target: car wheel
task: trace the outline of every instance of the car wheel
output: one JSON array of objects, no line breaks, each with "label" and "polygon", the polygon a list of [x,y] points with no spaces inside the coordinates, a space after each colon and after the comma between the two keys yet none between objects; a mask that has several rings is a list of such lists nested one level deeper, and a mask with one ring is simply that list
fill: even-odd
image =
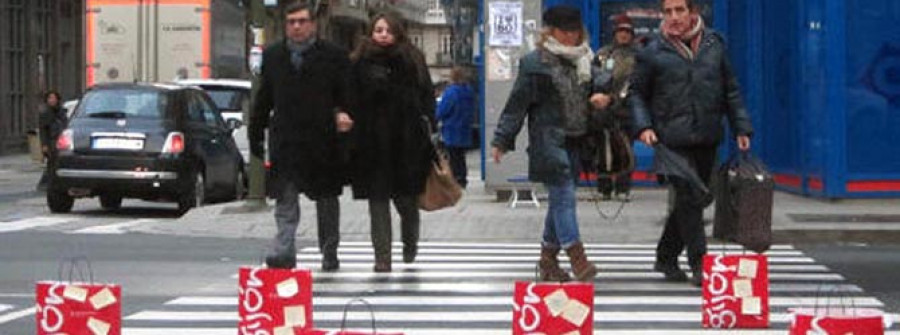
[{"label": "car wheel", "polygon": [[178,202],[178,208],[180,213],[183,214],[192,208],[201,206],[206,202],[205,193],[205,180],[202,173],[198,171],[195,174],[192,185],[190,186],[188,190],[181,195]]},{"label": "car wheel", "polygon": [[123,198],[121,196],[104,194],[99,196],[100,203],[102,208],[108,210],[116,210],[121,208]]},{"label": "car wheel", "polygon": [[55,190],[51,188],[47,193],[46,199],[49,208],[52,213],[66,213],[70,212],[73,206],[74,202],[74,198],[67,193],[66,191],[62,190]]},{"label": "car wheel", "polygon": [[248,180],[246,174],[243,169],[242,169],[237,172],[235,183],[235,191],[234,200],[238,201],[242,200],[246,197],[247,193],[247,184]]}]

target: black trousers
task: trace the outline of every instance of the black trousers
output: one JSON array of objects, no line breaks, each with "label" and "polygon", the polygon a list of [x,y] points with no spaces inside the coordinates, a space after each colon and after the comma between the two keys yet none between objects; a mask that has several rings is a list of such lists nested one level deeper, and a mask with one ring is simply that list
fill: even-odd
[{"label": "black trousers", "polygon": [[455,179],[460,186],[466,189],[467,181],[467,167],[465,154],[467,148],[446,146],[446,149],[449,155],[450,166]]},{"label": "black trousers", "polygon": [[[663,232],[657,247],[657,262],[676,265],[679,253],[686,249],[690,268],[699,270],[702,265],[702,257],[707,253],[707,247],[703,219],[704,208],[699,205],[697,198],[700,193],[685,179],[670,175],[666,178],[671,184],[670,192],[675,191],[674,206],[668,215]],[[685,157],[708,187],[716,157],[716,148],[697,148],[681,149],[673,150]]]}]

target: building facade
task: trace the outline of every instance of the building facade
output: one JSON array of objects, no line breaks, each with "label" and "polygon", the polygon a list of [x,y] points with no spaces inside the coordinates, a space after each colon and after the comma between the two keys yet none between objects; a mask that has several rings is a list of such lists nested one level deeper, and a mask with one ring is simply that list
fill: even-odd
[{"label": "building facade", "polygon": [[65,100],[77,96],[83,89],[82,79],[84,70],[82,27],[84,8],[82,0],[0,0],[0,155],[25,151],[28,132],[37,128],[38,110],[44,93],[50,90],[59,91]]}]

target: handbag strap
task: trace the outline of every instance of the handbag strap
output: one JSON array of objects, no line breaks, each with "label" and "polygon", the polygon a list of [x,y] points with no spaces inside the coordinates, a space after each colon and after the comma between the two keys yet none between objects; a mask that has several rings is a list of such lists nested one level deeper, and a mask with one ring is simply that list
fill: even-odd
[{"label": "handbag strap", "polygon": [[[87,256],[82,255],[73,257],[61,259],[59,263],[58,262],[57,275],[58,281],[63,282],[64,280],[64,272],[68,271],[67,279],[68,283],[73,283],[75,278],[82,282],[86,282],[92,284],[94,283],[94,278],[92,266]],[[79,264],[84,264],[84,267],[80,267]]]},{"label": "handbag strap", "polygon": [[375,319],[374,310],[373,306],[367,301],[361,298],[355,298],[347,302],[344,306],[342,318],[341,323],[341,332],[345,332],[348,312],[351,306],[355,304],[355,303],[359,303],[366,307],[367,310],[369,311],[371,324],[372,334],[377,334],[376,327]]}]

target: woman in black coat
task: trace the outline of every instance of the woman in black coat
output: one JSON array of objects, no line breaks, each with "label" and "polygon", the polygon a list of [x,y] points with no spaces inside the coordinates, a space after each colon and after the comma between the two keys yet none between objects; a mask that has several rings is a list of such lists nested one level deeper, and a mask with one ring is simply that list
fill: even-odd
[{"label": "woman in black coat", "polygon": [[428,127],[433,125],[435,104],[432,85],[422,53],[411,44],[399,19],[387,14],[378,14],[372,20],[369,32],[351,56],[352,66],[352,79],[356,101],[354,111],[355,120],[354,131],[355,145],[352,184],[355,199],[368,199],[376,272],[387,272],[391,270],[391,220],[389,200],[392,200],[401,217],[404,262],[413,262],[416,256],[420,222],[417,198],[424,190],[424,184],[434,152],[428,136]]},{"label": "woman in black coat", "polygon": [[62,100],[59,93],[50,90],[45,96],[45,105],[42,106],[43,110],[39,114],[39,131],[42,153],[46,160],[46,166],[37,186],[38,191],[45,191],[50,178],[49,173],[51,166],[55,163],[57,155],[56,140],[66,127],[68,120],[65,110],[61,106]]}]

